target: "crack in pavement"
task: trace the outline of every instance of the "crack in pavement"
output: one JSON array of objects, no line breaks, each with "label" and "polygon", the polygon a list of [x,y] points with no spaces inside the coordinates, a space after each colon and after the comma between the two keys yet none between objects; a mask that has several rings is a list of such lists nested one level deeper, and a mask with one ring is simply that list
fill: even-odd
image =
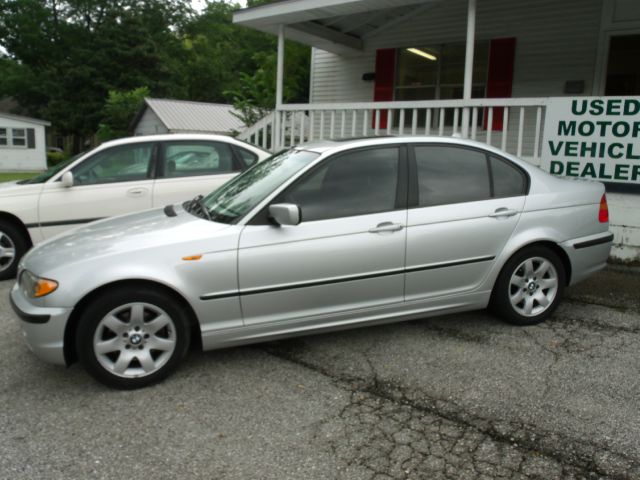
[{"label": "crack in pavement", "polygon": [[[423,391],[412,390],[379,378],[369,354],[370,348],[363,355],[371,374],[369,378],[345,373],[339,374],[304,360],[297,352],[304,348],[304,340],[277,342],[262,348],[267,353],[312,370],[329,378],[339,388],[351,390],[352,401],[334,418],[321,423],[317,437],[327,443],[348,472],[358,471],[367,478],[427,478],[431,479],[486,478],[540,478],[623,479],[640,477],[640,466],[635,459],[608,450],[601,445],[571,438],[553,432],[541,431],[539,427],[502,420],[488,419],[466,411],[453,400],[430,397]],[[450,441],[424,426],[434,423],[469,437],[462,448],[454,451]],[[474,458],[474,452],[485,442],[492,454],[485,453]],[[419,438],[407,442],[402,439],[404,434],[411,436],[416,429],[420,433]],[[535,343],[557,359],[558,353],[541,344]],[[405,432],[409,421],[414,427]],[[422,425],[426,430],[420,430],[416,425]],[[520,458],[516,466],[513,457]],[[405,415],[406,420],[398,420]]]}]

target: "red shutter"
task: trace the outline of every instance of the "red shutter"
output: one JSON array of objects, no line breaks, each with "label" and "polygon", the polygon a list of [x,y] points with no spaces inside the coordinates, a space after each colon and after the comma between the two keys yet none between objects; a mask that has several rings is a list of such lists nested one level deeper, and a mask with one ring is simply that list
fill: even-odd
[{"label": "red shutter", "polygon": [[[487,98],[510,98],[512,93],[513,76],[515,56],[516,37],[492,39],[489,52],[488,73],[486,95]],[[502,130],[503,126],[503,108],[494,108],[492,130]],[[485,111],[484,125],[485,129],[488,127],[487,111]]]},{"label": "red shutter", "polygon": [[[393,101],[393,92],[395,72],[395,63],[396,50],[392,48],[387,49],[379,49],[376,53],[375,74],[374,97],[374,102],[379,101]],[[380,129],[387,129],[387,124],[388,110],[380,111]],[[372,128],[374,128],[376,119],[374,112]]]}]

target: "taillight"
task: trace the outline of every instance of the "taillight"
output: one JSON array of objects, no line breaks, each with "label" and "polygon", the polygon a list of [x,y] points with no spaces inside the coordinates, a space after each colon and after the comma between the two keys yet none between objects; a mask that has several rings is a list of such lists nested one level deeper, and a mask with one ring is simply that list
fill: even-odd
[{"label": "taillight", "polygon": [[601,198],[600,204],[599,211],[598,219],[600,223],[607,223],[609,220],[609,215],[607,202],[606,198],[606,194],[603,194]]}]

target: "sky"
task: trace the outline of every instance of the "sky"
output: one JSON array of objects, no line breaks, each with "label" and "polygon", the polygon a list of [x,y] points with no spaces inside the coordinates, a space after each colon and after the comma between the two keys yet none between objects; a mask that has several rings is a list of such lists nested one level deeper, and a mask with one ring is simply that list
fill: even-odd
[{"label": "sky", "polygon": [[[206,7],[207,1],[205,0],[191,0],[191,4],[194,9],[198,11],[200,11]],[[241,4],[239,5],[244,8],[248,5],[246,0],[235,0],[237,1],[229,0],[225,0],[227,4],[228,3],[234,3]]]}]

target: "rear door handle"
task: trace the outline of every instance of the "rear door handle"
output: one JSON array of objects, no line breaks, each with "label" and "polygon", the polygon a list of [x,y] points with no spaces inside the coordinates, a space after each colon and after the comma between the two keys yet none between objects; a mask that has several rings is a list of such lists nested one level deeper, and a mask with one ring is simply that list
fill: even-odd
[{"label": "rear door handle", "polygon": [[369,229],[369,233],[378,233],[393,232],[401,230],[405,227],[401,224],[398,224],[390,222],[384,222],[377,225],[376,227]]},{"label": "rear door handle", "polygon": [[513,216],[519,213],[517,210],[510,209],[506,208],[499,208],[494,211],[494,213],[488,215],[489,217],[494,218],[504,218]]}]

